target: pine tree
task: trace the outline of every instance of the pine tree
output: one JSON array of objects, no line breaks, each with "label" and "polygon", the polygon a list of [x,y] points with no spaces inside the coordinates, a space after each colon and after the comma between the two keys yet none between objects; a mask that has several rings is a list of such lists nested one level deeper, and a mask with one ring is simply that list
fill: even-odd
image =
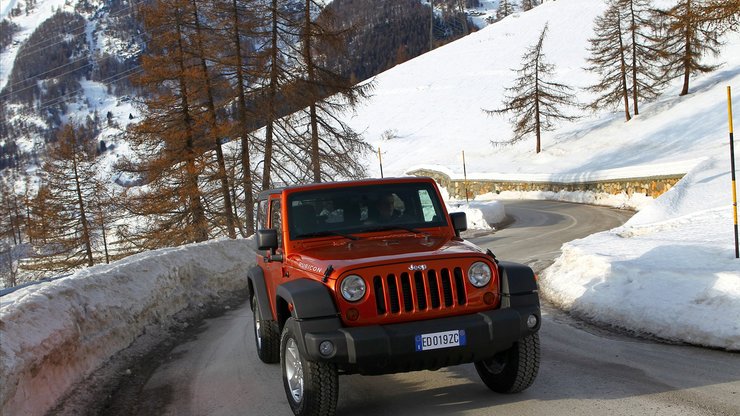
[{"label": "pine tree", "polygon": [[[368,145],[345,123],[338,119],[338,114],[353,109],[359,101],[367,97],[372,85],[368,83],[352,85],[350,79],[335,72],[328,67],[325,57],[341,49],[346,31],[340,30],[334,17],[329,11],[323,9],[323,4],[313,0],[305,0],[303,23],[301,30],[302,54],[305,87],[300,88],[309,104],[308,113],[310,170],[314,182],[343,177],[355,178],[364,176],[365,168],[359,161],[358,155],[369,149]],[[318,20],[313,18],[319,14]]]},{"label": "pine tree", "polygon": [[140,227],[121,228],[122,238],[139,248],[148,249],[205,241],[209,235],[200,180],[206,165],[205,151],[213,147],[207,130],[211,127],[203,100],[205,84],[200,60],[189,53],[195,48],[187,30],[185,17],[192,16],[190,0],[160,0],[144,9],[144,23],[149,35],[148,54],[142,57],[143,74],[135,82],[147,92],[142,121],[130,128],[129,139],[137,159],[120,164],[121,169],[138,175],[145,186],[126,194],[129,213],[145,218]]},{"label": "pine tree", "polygon": [[499,5],[496,16],[498,21],[514,13],[514,6],[511,0],[500,0]]},{"label": "pine tree", "polygon": [[0,178],[0,212],[3,212],[0,216],[0,239],[11,242],[13,246],[23,244],[23,230],[25,221],[24,214],[24,204],[9,183],[15,182],[15,175],[10,174],[8,183]]},{"label": "pine tree", "polygon": [[588,106],[594,110],[623,101],[626,121],[630,120],[629,96],[627,78],[626,47],[624,43],[623,23],[618,1],[611,1],[603,15],[599,16],[595,19],[594,28],[595,37],[588,40],[590,56],[587,61],[592,65],[585,69],[597,73],[600,77],[599,83],[589,87],[590,91],[601,94]]},{"label": "pine tree", "polygon": [[718,56],[721,43],[719,38],[720,32],[711,28],[710,19],[706,13],[708,4],[707,0],[680,0],[678,4],[667,10],[660,10],[662,28],[659,38],[658,48],[661,52],[663,60],[661,67],[664,79],[672,79],[679,76],[683,76],[683,84],[679,97],[688,94],[691,75],[709,72],[717,68],[717,65],[708,65],[702,62],[702,58],[709,53]]},{"label": "pine tree", "polygon": [[523,11],[529,11],[541,3],[536,0],[522,0],[521,6]]},{"label": "pine tree", "polygon": [[722,33],[727,30],[733,30],[737,31],[740,24],[740,0],[710,0],[704,4],[702,14],[706,22],[710,27],[715,29]]},{"label": "pine tree", "polygon": [[212,143],[215,150],[217,170],[213,176],[218,183],[221,193],[222,208],[217,215],[224,219],[227,233],[230,238],[236,238],[235,223],[232,208],[231,196],[227,179],[225,162],[221,139],[226,135],[226,131],[222,127],[226,123],[219,123],[216,107],[215,96],[215,82],[207,61],[216,60],[206,55],[206,49],[212,50],[219,50],[216,46],[220,43],[214,36],[210,36],[215,30],[203,26],[199,2],[191,0],[192,19],[191,23],[193,30],[192,34],[194,51],[193,52],[200,62],[201,75],[204,83],[204,98],[207,111],[205,116],[208,127],[205,132],[207,139]]},{"label": "pine tree", "polygon": [[[245,47],[252,40],[260,25],[258,14],[260,10],[250,1],[225,0],[216,4],[216,12],[220,19],[220,25],[223,29],[222,36],[223,43],[232,47],[225,48],[219,59],[222,74],[233,87],[232,97],[237,106],[235,123],[233,123],[231,136],[239,138],[240,142],[240,160],[243,171],[241,183],[244,197],[243,209],[246,220],[245,227],[241,227],[241,223],[235,220],[236,225],[240,228],[242,236],[248,236],[252,234],[254,229],[253,198],[254,187],[252,169],[252,146],[250,142],[252,138],[251,131],[250,119],[255,119],[256,115],[249,113],[247,103],[248,77],[254,77],[254,64],[250,67],[250,60],[258,59]],[[238,218],[236,190],[232,188],[232,195],[234,218]],[[229,181],[227,176],[227,183],[236,184],[236,177]]]},{"label": "pine tree", "polygon": [[553,122],[557,120],[573,120],[577,117],[564,115],[559,107],[564,106],[576,106],[575,100],[569,87],[549,80],[555,73],[555,66],[546,62],[543,47],[548,27],[547,23],[542,31],[536,44],[528,48],[527,52],[522,57],[522,65],[520,69],[515,70],[518,76],[513,87],[505,88],[509,93],[506,97],[502,108],[494,110],[483,110],[490,115],[511,112],[515,115],[511,120],[514,127],[514,136],[509,142],[517,142],[534,133],[536,138],[536,153],[541,152],[541,131],[548,131],[554,128]]},{"label": "pine tree", "polygon": [[655,69],[660,57],[655,47],[656,41],[653,7],[650,0],[619,0],[617,4],[620,10],[624,12],[626,24],[625,33],[629,39],[627,43],[628,68],[630,69],[631,81],[632,102],[635,115],[639,115],[639,99],[649,100],[658,96],[661,87],[664,83],[656,73]]},{"label": "pine tree", "polygon": [[290,30],[291,20],[289,16],[285,16],[281,10],[277,0],[271,0],[269,9],[270,39],[267,48],[262,51],[268,64],[266,70],[267,76],[266,95],[265,132],[265,138],[264,155],[262,171],[262,189],[268,189],[272,186],[273,149],[276,133],[276,127],[280,129],[278,109],[279,90],[290,82],[291,78],[287,69],[287,59],[281,51],[281,44],[289,45],[295,41],[287,37],[296,34]]},{"label": "pine tree", "polygon": [[16,251],[17,246],[12,246],[0,240],[0,276],[4,283],[3,287],[15,287],[18,283],[18,272],[17,249]]},{"label": "pine tree", "polygon": [[43,184],[32,204],[30,224],[28,232],[34,244],[35,254],[32,261],[23,267],[33,270],[61,272],[71,270],[84,266],[92,266],[94,262],[89,198],[96,192],[92,185],[96,183],[95,146],[83,129],[67,124],[60,131],[56,142],[49,149],[46,162],[43,167]]}]

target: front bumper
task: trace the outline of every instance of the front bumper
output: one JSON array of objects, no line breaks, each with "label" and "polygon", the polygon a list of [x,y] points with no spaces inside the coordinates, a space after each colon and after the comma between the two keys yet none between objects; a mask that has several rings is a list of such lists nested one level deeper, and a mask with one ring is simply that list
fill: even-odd
[{"label": "front bumper", "polygon": [[[359,327],[343,327],[337,317],[294,321],[296,333],[303,334],[303,350],[310,360],[335,363],[341,370],[349,373],[372,374],[385,374],[421,370],[434,370],[442,367],[473,362],[489,358],[499,352],[507,349],[518,340],[539,331],[541,319],[539,305],[534,305],[500,309],[453,317],[396,324]],[[466,337],[465,345],[424,351],[416,351],[416,337],[420,335],[453,330],[464,330]],[[330,341],[334,346],[334,352],[324,357],[318,348],[323,341]],[[528,329],[527,318],[531,315],[537,316],[537,326]]]}]

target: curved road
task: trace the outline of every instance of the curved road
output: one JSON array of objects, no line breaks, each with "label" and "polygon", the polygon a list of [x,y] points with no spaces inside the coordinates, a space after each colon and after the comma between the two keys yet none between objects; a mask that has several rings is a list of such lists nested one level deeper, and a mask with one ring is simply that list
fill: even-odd
[{"label": "curved road", "polygon": [[[572,320],[561,312],[545,305],[541,332],[542,358],[539,376],[531,388],[518,395],[498,395],[491,392],[480,381],[472,364],[431,371],[381,376],[341,376],[337,415],[447,415],[458,414],[481,415],[501,414],[510,415],[736,415],[740,414],[740,355],[686,346],[666,345],[619,335]],[[265,365],[258,359],[254,347],[251,312],[246,304],[218,318],[206,321],[196,338],[175,348],[166,363],[158,369],[143,388],[137,415],[291,415],[280,377],[279,365]],[[506,210],[515,222],[492,234],[466,236],[478,244],[492,249],[499,258],[530,264],[537,272],[551,263],[563,242],[617,226],[629,217],[630,213],[612,209],[548,201],[514,201],[506,203]]]}]

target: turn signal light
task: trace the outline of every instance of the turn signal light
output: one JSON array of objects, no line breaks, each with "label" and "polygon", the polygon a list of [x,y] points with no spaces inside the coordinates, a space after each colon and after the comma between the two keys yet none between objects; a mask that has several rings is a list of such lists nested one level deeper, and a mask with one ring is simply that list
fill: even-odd
[{"label": "turn signal light", "polygon": [[490,305],[494,304],[495,299],[495,295],[491,292],[486,292],[483,297],[484,303],[488,305]]},{"label": "turn signal light", "polygon": [[351,308],[346,313],[346,317],[348,321],[356,321],[359,317],[359,312],[357,309]]}]

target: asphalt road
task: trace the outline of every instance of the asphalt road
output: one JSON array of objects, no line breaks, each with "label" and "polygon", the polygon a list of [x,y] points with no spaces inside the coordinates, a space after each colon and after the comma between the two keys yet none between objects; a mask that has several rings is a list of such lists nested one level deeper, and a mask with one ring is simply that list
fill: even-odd
[{"label": "asphalt road", "polygon": [[[579,322],[545,304],[541,334],[542,356],[539,377],[527,391],[514,395],[500,395],[490,392],[479,379],[472,364],[438,370],[382,376],[341,376],[337,415],[450,415],[454,414],[499,415],[740,415],[740,355],[695,347],[663,344],[615,333]],[[206,321],[197,336],[173,349],[166,363],[159,367],[145,385],[139,398],[139,415],[292,415],[286,400],[278,365],[263,364],[257,357],[254,346],[251,312],[246,303],[220,317]],[[468,238],[485,247],[491,248],[499,258],[530,264],[537,271],[550,264],[564,242],[619,225],[631,214],[612,209],[556,202],[517,201],[506,203],[507,213],[515,220],[506,228],[491,234],[469,233]]]}]

